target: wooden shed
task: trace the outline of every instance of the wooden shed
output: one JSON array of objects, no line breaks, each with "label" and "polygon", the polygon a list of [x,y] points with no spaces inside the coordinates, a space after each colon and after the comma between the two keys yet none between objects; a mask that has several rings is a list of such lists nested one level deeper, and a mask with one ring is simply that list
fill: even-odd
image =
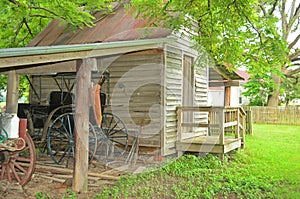
[{"label": "wooden shed", "polygon": [[[120,117],[129,130],[138,130],[140,134],[140,146],[158,152],[163,156],[176,153],[177,129],[177,107],[184,106],[206,106],[208,94],[208,72],[207,57],[192,48],[194,44],[186,37],[182,37],[162,28],[145,27],[147,20],[137,20],[121,6],[115,8],[114,13],[106,15],[102,13],[96,13],[95,27],[75,30],[71,30],[61,21],[53,21],[28,45],[32,47],[41,46],[52,46],[103,43],[101,50],[111,50],[110,55],[96,57],[97,67],[93,71],[109,71],[109,81],[103,86],[108,88],[106,102],[107,106],[105,111],[111,112]],[[57,88],[56,80],[60,85],[66,85],[58,89],[66,91],[72,90],[72,80],[56,79],[52,77],[57,73],[76,72],[76,61],[60,61],[59,56],[57,62],[33,68],[17,70],[17,74],[30,74],[32,87],[30,93],[30,104],[49,104],[49,93]],[[123,49],[122,51],[112,50],[112,46],[117,46],[119,50],[125,41],[128,47],[128,42],[132,43],[131,50],[127,52]],[[207,118],[207,114],[197,114],[199,120]],[[33,86],[40,90],[32,90]],[[95,48],[95,52],[100,49]]]}]

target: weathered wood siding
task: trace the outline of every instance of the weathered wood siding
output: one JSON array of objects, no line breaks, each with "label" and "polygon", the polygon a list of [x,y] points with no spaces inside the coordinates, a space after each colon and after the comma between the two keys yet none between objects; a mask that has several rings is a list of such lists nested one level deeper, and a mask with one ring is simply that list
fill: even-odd
[{"label": "weathered wood siding", "polygon": [[103,58],[98,63],[102,63],[100,70],[108,70],[110,74],[109,85],[109,105],[106,110],[120,117],[130,131],[136,130],[141,132],[140,146],[143,146],[159,148],[161,144],[160,141],[160,136],[163,129],[162,120],[162,92],[163,88],[162,86],[163,54],[163,50],[149,50],[122,55],[117,57]]},{"label": "weathered wood siding", "polygon": [[182,104],[182,83],[183,85],[182,76],[182,50],[167,45],[165,55],[165,63],[166,67],[165,72],[165,121],[164,148],[164,155],[169,154],[175,153],[175,143],[177,139],[177,117],[176,108]]},{"label": "weathered wood siding", "polygon": [[[141,131],[140,146],[145,146],[159,148],[161,145],[161,133],[163,129],[162,120],[163,116],[162,99],[163,86],[162,85],[163,79],[162,75],[163,65],[163,50],[147,50],[138,52],[114,56],[98,58],[98,70],[102,71],[106,70],[109,71],[109,86],[106,82],[102,87],[102,92],[106,93],[107,97],[107,106],[105,109],[106,112],[111,112],[121,118],[129,130]],[[38,94],[41,95],[42,103],[47,105],[48,103],[50,92],[54,90],[58,92],[59,88],[51,77],[41,76],[34,76],[32,82]],[[31,89],[30,102],[37,104],[39,100],[33,93]],[[62,85],[63,91],[67,90],[62,80],[58,79],[58,83]],[[69,81],[74,83],[74,79]],[[98,82],[95,78],[94,83]]]},{"label": "weathered wood siding", "polygon": [[[198,58],[196,53],[192,54],[191,51],[187,51],[188,47],[182,48],[167,45],[165,53],[165,118],[165,127],[164,134],[162,139],[163,141],[162,145],[163,151],[162,153],[165,155],[176,153],[175,147],[175,143],[177,139],[177,116],[176,109],[178,106],[182,106],[183,80],[183,56],[186,55],[193,57],[195,61],[194,64],[194,96],[189,96],[195,100],[193,100],[195,106],[207,105],[207,92],[208,82],[207,67],[201,67],[196,60]],[[207,114],[206,113],[202,114],[193,114],[194,121],[198,120],[207,120]],[[187,42],[182,41],[183,44],[187,44]]]}]

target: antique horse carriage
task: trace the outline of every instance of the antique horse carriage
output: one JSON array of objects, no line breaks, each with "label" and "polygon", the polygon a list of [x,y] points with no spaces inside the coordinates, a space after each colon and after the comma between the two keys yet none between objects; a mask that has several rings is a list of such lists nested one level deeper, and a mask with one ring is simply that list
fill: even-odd
[{"label": "antique horse carriage", "polygon": [[[16,148],[0,147],[0,179],[6,179],[10,182],[14,179],[22,185],[26,184],[31,178],[34,171],[37,153],[44,157],[51,157],[54,164],[60,165],[66,167],[70,166],[74,156],[74,119],[75,115],[74,98],[75,94],[72,91],[76,82],[76,73],[59,73],[52,75],[47,75],[47,78],[53,79],[59,89],[50,92],[49,97],[49,104],[33,103],[26,104],[24,103],[18,104],[18,116],[22,121],[23,117],[27,123],[27,133],[22,133],[23,137],[14,139]],[[101,161],[109,161],[114,159],[123,155],[126,150],[128,143],[128,134],[126,126],[119,117],[111,113],[103,111],[108,107],[110,102],[108,97],[109,93],[109,74],[106,70],[104,73],[100,73],[92,72],[92,81],[99,80],[98,82],[102,87],[99,100],[101,117],[101,124],[96,124],[94,117],[96,107],[90,107],[89,140],[89,160],[94,158]],[[38,92],[42,90],[41,83],[38,90],[28,77],[27,78],[31,87],[31,92],[39,99]],[[3,140],[5,140],[5,134]],[[11,141],[12,139],[6,139]]]}]

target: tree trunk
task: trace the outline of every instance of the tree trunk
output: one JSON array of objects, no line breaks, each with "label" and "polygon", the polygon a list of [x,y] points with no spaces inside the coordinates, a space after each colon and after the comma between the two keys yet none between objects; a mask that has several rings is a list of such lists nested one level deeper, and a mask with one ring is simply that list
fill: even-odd
[{"label": "tree trunk", "polygon": [[279,98],[281,83],[281,77],[279,75],[275,74],[274,73],[273,78],[272,76],[275,86],[275,88],[271,94],[271,95],[268,99],[267,106],[274,107],[274,106],[278,106],[279,102]]}]

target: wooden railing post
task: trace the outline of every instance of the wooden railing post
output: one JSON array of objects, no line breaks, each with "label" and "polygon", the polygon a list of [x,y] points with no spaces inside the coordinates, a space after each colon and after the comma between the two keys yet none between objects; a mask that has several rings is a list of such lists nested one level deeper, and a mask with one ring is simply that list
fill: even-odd
[{"label": "wooden railing post", "polygon": [[182,107],[177,107],[177,141],[181,141],[182,139],[182,134],[181,129],[182,131],[181,127],[182,129],[181,125],[182,121]]},{"label": "wooden railing post", "polygon": [[235,138],[239,139],[240,137],[240,115],[241,117],[239,108],[237,108],[236,112],[236,116],[237,124],[235,128]]},{"label": "wooden railing post", "polygon": [[220,122],[219,124],[220,128],[219,143],[219,144],[224,145],[224,138],[225,128],[224,130],[225,116],[224,109],[222,108],[220,108],[218,112],[219,112],[219,116],[220,120],[219,122]]}]

